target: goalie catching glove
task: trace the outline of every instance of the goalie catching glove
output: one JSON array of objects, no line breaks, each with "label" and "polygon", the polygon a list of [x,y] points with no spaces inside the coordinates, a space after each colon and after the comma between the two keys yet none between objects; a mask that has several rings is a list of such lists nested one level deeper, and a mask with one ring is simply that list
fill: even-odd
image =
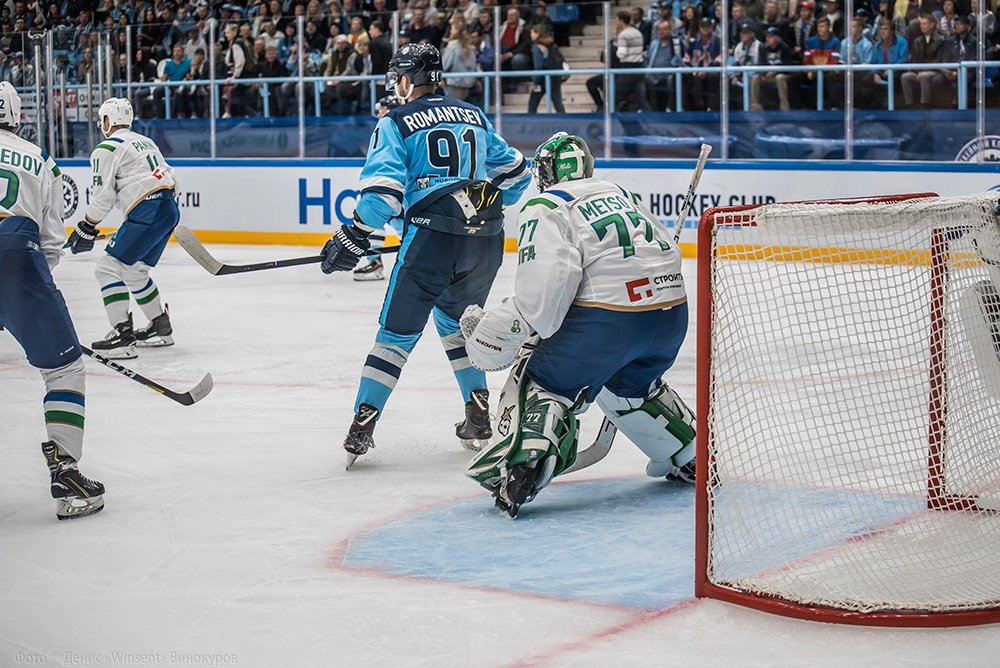
[{"label": "goalie catching glove", "polygon": [[467,307],[460,320],[460,326],[466,342],[466,350],[470,361],[474,367],[483,371],[498,371],[511,367],[523,345],[531,337],[531,328],[521,315],[512,298],[506,298],[496,308],[486,311],[474,304]]},{"label": "goalie catching glove", "polygon": [[96,239],[98,235],[98,230],[95,225],[86,220],[82,220],[78,224],[76,228],[71,234],[68,241],[72,254],[91,251],[94,247]]}]

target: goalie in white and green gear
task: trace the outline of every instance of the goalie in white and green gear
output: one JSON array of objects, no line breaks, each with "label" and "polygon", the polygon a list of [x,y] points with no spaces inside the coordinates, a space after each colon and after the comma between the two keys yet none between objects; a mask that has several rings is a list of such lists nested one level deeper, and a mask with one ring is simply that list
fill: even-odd
[{"label": "goalie in white and green gear", "polygon": [[647,475],[694,479],[694,415],[663,381],[663,374],[674,362],[687,331],[688,315],[680,252],[668,231],[632,192],[614,183],[594,177],[594,158],[584,139],[559,132],[537,149],[532,168],[540,193],[526,203],[518,218],[518,261],[514,295],[484,313],[471,306],[460,320],[470,361],[481,370],[507,369],[530,334],[536,333],[540,341],[530,356],[521,354],[501,400],[494,440],[472,463],[467,474],[495,494],[499,506],[512,514],[576,461],[577,417],[595,399],[613,424],[650,458]]}]

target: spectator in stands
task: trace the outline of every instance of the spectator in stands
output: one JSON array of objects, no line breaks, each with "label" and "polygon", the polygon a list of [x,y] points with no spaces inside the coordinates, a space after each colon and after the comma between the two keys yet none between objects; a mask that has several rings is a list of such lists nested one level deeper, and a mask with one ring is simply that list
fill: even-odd
[{"label": "spectator in stands", "polygon": [[548,16],[546,3],[542,0],[538,0],[534,5],[534,11],[530,18],[530,25],[545,25],[549,32],[549,36],[553,34],[553,26],[551,18]]},{"label": "spectator in stands", "polygon": [[[269,113],[273,116],[287,116],[293,111],[292,96],[295,84],[290,81],[278,84],[273,83],[268,85],[269,101],[268,99]],[[274,45],[265,47],[265,55],[259,66],[259,76],[263,78],[280,78],[293,75],[285,64],[278,57],[278,48]]]},{"label": "spectator in stands", "polygon": [[[530,30],[532,42],[532,67],[536,70],[557,70],[561,72],[563,59],[547,25],[542,22],[532,26]],[[561,92],[562,74],[534,77],[533,86],[528,103],[528,113],[532,114],[537,113],[538,104],[546,96],[546,84],[549,88],[551,102],[557,113],[566,113]]]},{"label": "spectator in stands", "polygon": [[[910,62],[910,55],[907,41],[897,34],[892,23],[884,22],[879,25],[879,41],[874,45],[871,62],[875,64],[897,64]],[[863,87],[862,96],[871,99],[875,98],[874,92],[877,86],[883,83],[892,76],[891,71],[887,70],[873,70],[867,77],[863,78]]]},{"label": "spectator in stands", "polygon": [[[758,31],[759,23],[747,16],[745,6],[734,2],[731,9],[731,19],[728,26],[729,34],[729,38],[727,42],[728,53],[731,55],[734,47],[742,40],[741,32],[744,25],[748,25],[755,34]],[[717,6],[722,7],[721,3]],[[721,28],[721,20],[719,26]]]},{"label": "spectator in stands", "polygon": [[[809,66],[835,65],[840,63],[840,41],[832,32],[829,17],[823,16],[816,20],[816,35],[811,37],[803,54],[803,64]],[[836,76],[830,76],[830,72],[824,72],[823,102],[826,108],[840,108],[843,104],[843,80],[838,81]],[[811,83],[818,79],[818,71],[810,70],[805,73],[805,79]]]},{"label": "spectator in stands", "polygon": [[328,34],[329,30],[329,22],[325,13],[319,0],[309,0],[306,7],[305,20],[314,22],[319,33],[324,36]]},{"label": "spectator in stands", "polygon": [[[719,67],[722,62],[722,41],[715,32],[715,23],[707,17],[700,20],[699,35],[684,58],[685,64],[694,67]],[[708,111],[719,108],[719,90],[720,74],[713,72],[697,72],[685,76],[688,80],[687,92],[688,96],[687,109]]]},{"label": "spectator in stands", "polygon": [[758,26],[764,12],[764,0],[735,0],[736,4],[740,4],[744,7],[746,17],[753,20],[753,22]]},{"label": "spectator in stands", "polygon": [[[151,82],[157,80],[156,64],[151,60],[147,49],[141,48],[136,51],[132,66],[132,84]],[[156,117],[152,88],[148,86],[139,86],[133,88],[135,115],[141,118],[152,118]]]},{"label": "spectator in stands", "polygon": [[[384,25],[380,20],[376,20],[371,23],[368,29],[370,37],[370,50],[372,61],[372,73],[375,75],[382,75],[386,74],[388,68],[388,64],[393,52],[391,43],[388,37],[385,33]],[[379,82],[377,86],[378,98],[382,97],[384,93],[384,82]]]},{"label": "spectator in stands", "polygon": [[[448,35],[450,32],[450,22],[449,24],[447,13],[443,11],[436,11],[431,18],[431,23],[433,30],[433,35],[429,43],[441,52],[446,44]],[[460,14],[457,20],[464,21]]]},{"label": "spectator in stands", "polygon": [[201,34],[207,37],[214,33],[216,39],[220,39],[219,27],[217,19],[212,15],[208,4],[203,0],[201,0],[197,6],[195,19]]},{"label": "spectator in stands", "polygon": [[[321,75],[325,77],[338,76],[346,76],[350,57],[354,52],[346,35],[338,35],[335,39],[335,47],[324,56]],[[321,94],[321,105],[325,108],[334,108],[337,104],[339,98],[336,81],[327,81],[325,89]]]},{"label": "spectator in stands", "polygon": [[257,38],[264,40],[265,50],[266,54],[266,47],[273,46],[277,49],[280,45],[283,39],[283,35],[277,31],[277,27],[274,22],[270,20],[266,20],[263,24],[262,29]]},{"label": "spectator in stands", "polygon": [[781,41],[788,45],[794,42],[794,37],[791,25],[787,19],[781,15],[777,0],[768,0],[764,5],[764,10],[757,35],[759,39],[766,41],[767,30],[772,27],[777,28]]},{"label": "spectator in stands", "polygon": [[479,6],[472,0],[458,0],[456,11],[462,14],[468,30],[478,20],[479,14]]},{"label": "spectator in stands", "polygon": [[832,34],[839,39],[843,40],[845,33],[845,18],[841,10],[840,0],[825,0],[824,5],[824,11],[823,15],[829,20]]},{"label": "spectator in stands", "polygon": [[386,0],[373,0],[372,8],[369,13],[371,22],[377,21],[382,23],[383,27],[387,28],[392,26],[393,16],[393,12],[388,8]]},{"label": "spectator in stands", "polygon": [[681,20],[682,26],[679,35],[685,43],[687,49],[689,49],[699,34],[699,27],[702,16],[700,5],[687,3],[682,11]]},{"label": "spectator in stands", "polygon": [[406,28],[407,35],[411,43],[432,43],[434,36],[434,29],[425,19],[425,13],[424,9],[419,7],[413,10],[411,18]]},{"label": "spectator in stands", "polygon": [[840,58],[842,63],[847,63],[849,52],[851,56],[850,62],[856,65],[870,63],[875,45],[864,36],[866,25],[867,12],[860,8],[852,19],[851,40],[850,44],[846,39],[842,41]]},{"label": "spectator in stands", "polygon": [[[206,85],[191,85],[186,87],[190,102],[191,112],[191,118],[203,118],[207,116],[209,94]],[[206,58],[206,50],[199,46],[195,51],[187,78],[189,81],[206,80],[210,78],[209,64]]]},{"label": "spectator in stands", "polygon": [[152,50],[156,45],[160,38],[159,31],[156,25],[156,19],[154,11],[152,7],[148,7],[143,11],[142,20],[138,27],[136,34],[137,45],[141,49],[147,49]]},{"label": "spectator in stands", "polygon": [[225,60],[227,75],[225,79],[225,110],[223,118],[251,115],[252,107],[251,92],[249,88],[243,81],[252,78],[256,78],[256,57],[251,46],[245,38],[239,35],[239,29],[235,23],[230,23],[225,26],[224,35],[226,43]]},{"label": "spectator in stands", "polygon": [[662,20],[666,20],[670,22],[672,27],[672,34],[679,36],[682,28],[682,24],[680,19],[674,12],[673,3],[669,0],[662,0],[658,10],[659,15],[653,17],[654,25]]},{"label": "spectator in stands", "polygon": [[[337,102],[334,107],[333,114],[352,114],[358,111],[357,106],[367,107],[368,93],[370,86],[367,81],[356,80],[354,81],[343,81],[337,84]],[[369,42],[365,40],[359,40],[348,58],[345,75],[352,76],[366,76],[371,74],[371,59],[369,51]]]},{"label": "spectator in stands", "polygon": [[[750,110],[759,111],[764,109],[761,94],[762,85],[773,85],[777,92],[780,111],[790,111],[789,84],[790,73],[786,72],[762,71],[754,74],[750,79]],[[794,55],[791,48],[784,41],[781,36],[781,29],[776,25],[772,25],[767,29],[764,46],[760,49],[758,65],[785,66],[794,64]]]},{"label": "spectator in stands", "polygon": [[188,31],[187,39],[183,44],[185,51],[185,55],[193,61],[195,52],[200,48],[207,53],[208,46],[204,37],[202,37],[196,25],[191,25]]},{"label": "spectator in stands", "polygon": [[[683,64],[684,48],[681,38],[673,33],[673,23],[667,15],[661,13],[661,19],[657,24],[657,38],[653,40],[647,50],[644,65],[649,68],[681,67]],[[675,106],[675,86],[676,78],[674,74],[662,73],[646,74],[646,84],[650,105],[653,111],[661,111],[673,110]]]},{"label": "spectator in stands", "polygon": [[800,9],[799,17],[793,24],[793,41],[789,43],[797,60],[802,63],[804,52],[807,48],[809,40],[815,33],[815,23],[814,10],[815,6],[812,0],[804,0],[798,3],[799,11]]},{"label": "spectator in stands", "polygon": [[[451,29],[448,42],[441,55],[444,73],[469,73],[478,71],[477,57],[477,49],[467,31],[464,20],[460,21],[453,20],[450,25]],[[447,95],[460,100],[467,100],[471,91],[477,86],[478,79],[474,77],[451,77],[444,80]]]},{"label": "spectator in stands", "polygon": [[295,23],[290,23],[285,25],[285,30],[282,42],[279,48],[279,57],[288,64],[290,60],[296,57],[298,46],[298,42],[297,29]]},{"label": "spectator in stands", "polygon": [[[946,79],[941,70],[921,70],[919,71],[906,71],[900,76],[905,104],[912,108],[918,103],[925,108],[932,108],[938,100]],[[911,62],[921,64],[938,63],[943,62],[945,41],[937,29],[936,22],[932,14],[924,14],[919,18],[920,34],[911,40],[910,45]]]},{"label": "spectator in stands", "polygon": [[880,0],[878,13],[874,18],[872,23],[866,29],[866,36],[874,43],[880,40],[880,25],[884,22],[888,22],[893,28],[894,33],[902,38],[905,34],[906,30],[906,23],[901,15],[897,13],[895,3],[888,0]]},{"label": "spectator in stands", "polygon": [[493,44],[494,28],[492,12],[485,10],[480,10],[478,14],[477,24],[471,27],[469,32],[478,32],[481,38],[486,40],[492,48]]},{"label": "spectator in stands", "polygon": [[[303,46],[306,51],[317,51],[321,52],[325,49],[327,41],[327,37],[319,32],[317,25],[312,21],[308,21],[305,25],[305,30],[303,36]],[[367,34],[365,33],[365,38],[367,41]]]},{"label": "spectator in stands", "polygon": [[180,5],[177,9],[176,17],[172,17],[171,25],[165,43],[172,49],[173,45],[178,44],[183,44],[187,39],[187,33],[190,26],[194,23],[188,15],[188,10],[186,5]]},{"label": "spectator in stands", "polygon": [[[500,57],[502,70],[525,70],[530,67],[532,46],[530,32],[517,7],[510,7],[507,11],[507,20],[504,25],[500,27],[501,35]],[[507,93],[514,88],[514,81],[506,78],[504,88]]]},{"label": "spectator in stands", "polygon": [[[175,44],[172,50],[172,58],[164,64],[160,80],[166,82],[182,82],[187,78],[191,68],[191,60],[186,57],[183,45]],[[184,87],[172,87],[170,91],[172,104],[171,113],[174,118],[187,118],[191,113],[190,97]],[[158,109],[164,109],[165,87],[157,87],[154,95]]]},{"label": "spectator in stands", "polygon": [[643,43],[644,49],[648,47],[652,39],[653,23],[645,18],[645,13],[641,7],[635,7],[630,10],[630,24],[642,34],[643,38]]},{"label": "spectator in stands", "polygon": [[[631,15],[629,11],[622,10],[617,13],[616,18],[617,36],[612,43],[616,50],[616,54],[620,69],[638,69],[644,67],[644,53],[643,38],[639,30],[631,25]],[[636,108],[641,111],[650,111],[644,75],[623,74],[616,77],[615,82],[616,98],[616,107],[618,111]]]},{"label": "spectator in stands", "polygon": [[[740,67],[754,66],[759,63],[762,44],[756,37],[755,27],[748,20],[740,26],[740,42],[734,46],[728,64]],[[752,75],[747,74],[745,79],[743,73],[734,73],[730,78],[730,108],[737,109],[743,108],[743,91],[744,81],[749,81]]]},{"label": "spectator in stands", "polygon": [[[955,17],[952,32],[946,40],[944,61],[958,63],[977,59],[977,41],[971,30],[971,23],[968,15],[963,14]],[[975,94],[977,70],[975,67],[965,68],[967,79],[967,94],[971,93],[974,99]],[[947,81],[953,84],[958,84],[959,78],[959,73],[957,69],[944,71],[944,75]]]},{"label": "spectator in stands", "polygon": [[[471,34],[472,40],[477,49],[477,53],[476,57],[479,68],[483,71],[493,71],[495,64],[495,52],[492,45],[492,40],[488,39],[486,35],[479,33],[474,30]],[[477,101],[477,105],[482,103]]]},{"label": "spectator in stands", "polygon": [[941,11],[936,13],[938,20],[938,29],[942,36],[946,39],[955,31],[955,23],[958,17],[954,0],[944,0],[941,4]]},{"label": "spectator in stands", "polygon": [[358,42],[363,40],[367,41],[371,39],[366,30],[364,22],[361,16],[353,16],[350,21],[350,31],[348,34],[348,38],[351,45],[356,48]]}]

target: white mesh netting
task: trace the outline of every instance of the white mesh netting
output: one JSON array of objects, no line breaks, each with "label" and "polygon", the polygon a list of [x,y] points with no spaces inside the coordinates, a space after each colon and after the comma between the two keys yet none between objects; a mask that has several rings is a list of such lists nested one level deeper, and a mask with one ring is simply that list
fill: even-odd
[{"label": "white mesh netting", "polygon": [[713,230],[711,285],[713,304],[710,399],[707,421],[710,453],[708,581],[716,585],[808,605],[864,612],[913,611],[966,611],[1000,607],[1000,445],[1000,304],[990,279],[1000,287],[1000,223],[997,192],[960,198],[931,198],[884,204],[778,204],[716,217]]}]

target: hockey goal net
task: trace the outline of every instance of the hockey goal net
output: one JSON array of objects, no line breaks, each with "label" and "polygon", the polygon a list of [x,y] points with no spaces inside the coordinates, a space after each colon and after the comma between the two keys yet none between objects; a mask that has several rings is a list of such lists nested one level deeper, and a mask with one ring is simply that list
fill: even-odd
[{"label": "hockey goal net", "polygon": [[1000,299],[1000,221],[997,214],[998,192],[958,198],[917,195],[714,209],[702,216],[699,233],[698,374],[698,514],[697,593],[792,616],[852,623],[895,625],[953,625],[1000,621]]}]

